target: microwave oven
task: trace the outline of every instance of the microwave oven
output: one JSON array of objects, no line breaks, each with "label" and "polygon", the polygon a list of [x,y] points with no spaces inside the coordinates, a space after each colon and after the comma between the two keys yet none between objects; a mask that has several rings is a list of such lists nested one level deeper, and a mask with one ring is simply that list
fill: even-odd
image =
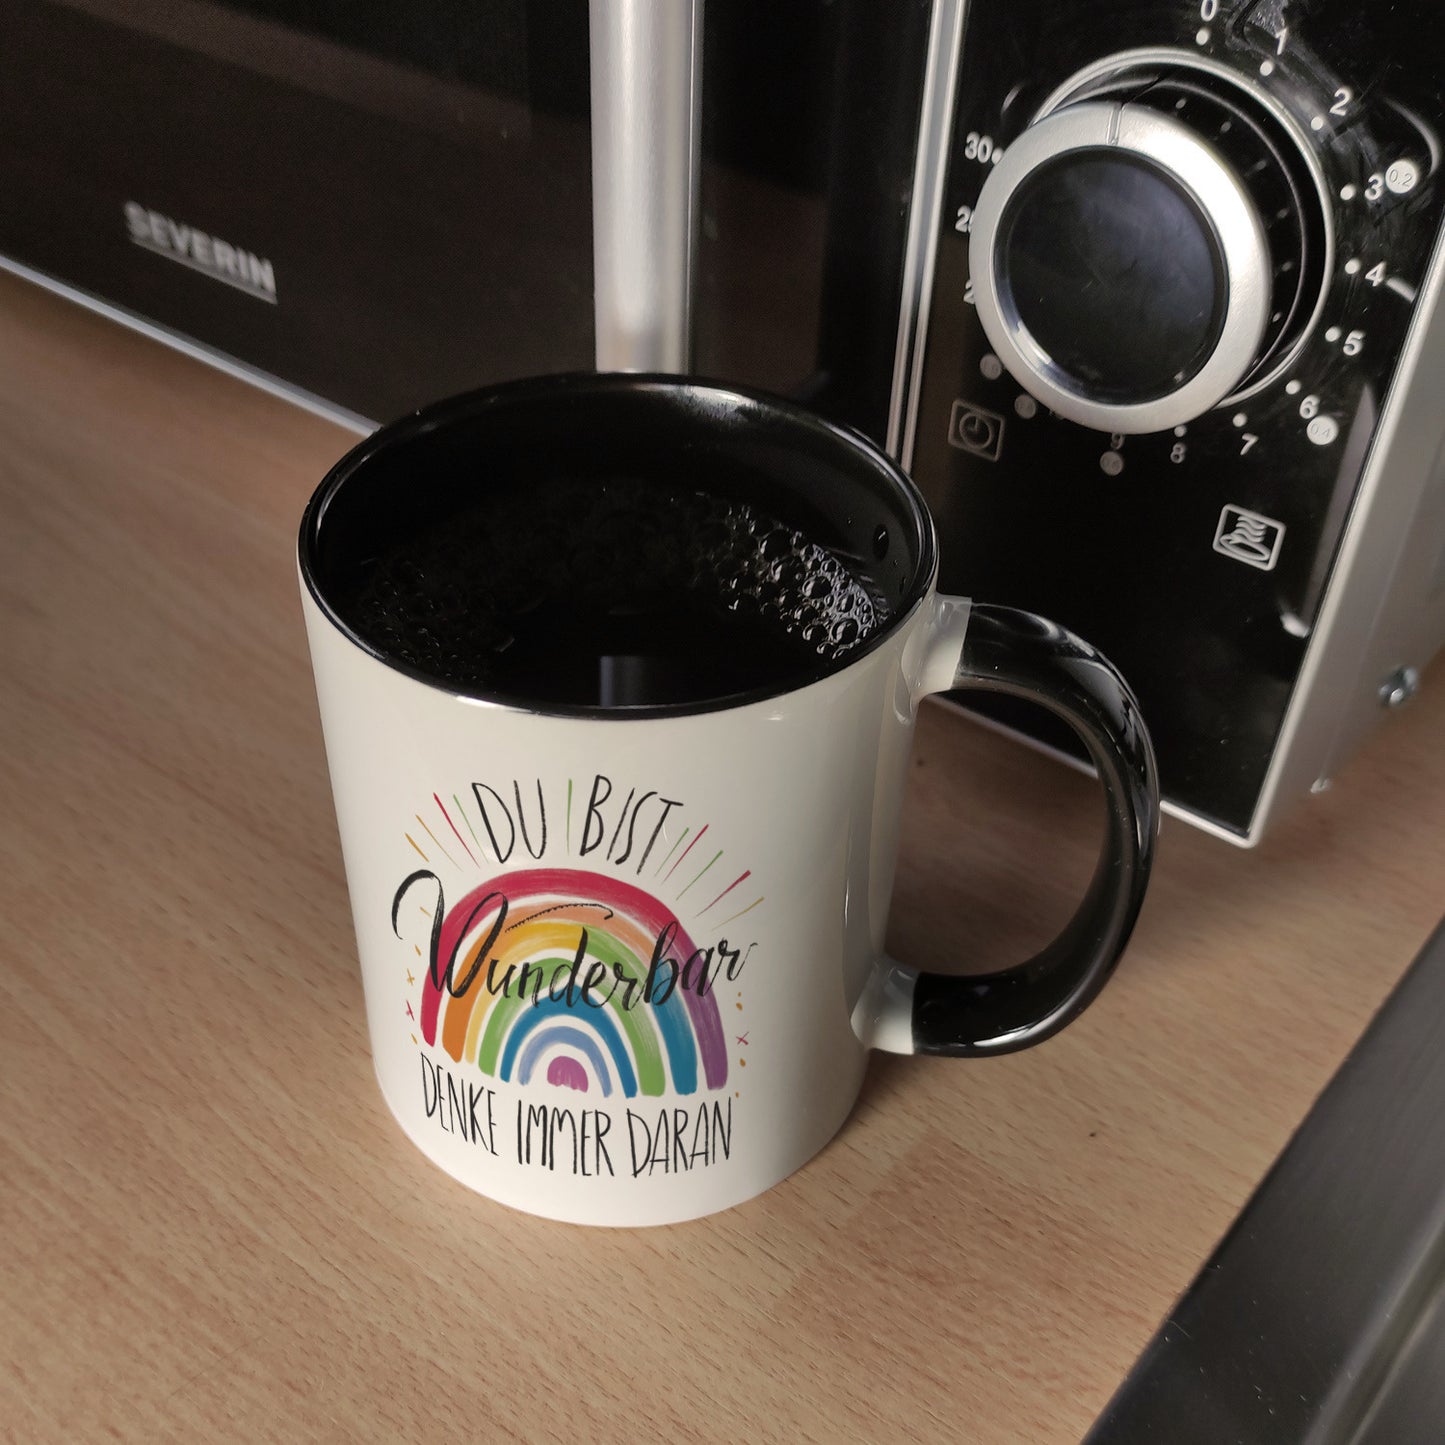
[{"label": "microwave oven", "polygon": [[[1445,347],[1441,309],[1445,62],[1425,0],[1369,9],[1335,0],[1109,0],[1085,8],[1044,0],[711,0],[416,0],[0,0],[8,58],[0,102],[0,264],[362,429],[438,397],[512,375],[654,361],[791,395],[882,442],[909,466],[938,521],[943,588],[1039,611],[1083,634],[1122,667],[1156,740],[1166,809],[1234,843],[1256,843],[1284,808],[1328,783],[1372,725],[1412,695],[1445,630]],[[1072,745],[1027,710],[986,718],[1067,757]],[[651,326],[691,349],[649,350]]]}]

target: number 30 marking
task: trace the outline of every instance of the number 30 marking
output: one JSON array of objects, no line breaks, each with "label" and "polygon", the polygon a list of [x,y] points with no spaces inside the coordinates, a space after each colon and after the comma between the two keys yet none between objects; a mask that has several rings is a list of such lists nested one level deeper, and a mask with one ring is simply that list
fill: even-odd
[{"label": "number 30 marking", "polygon": [[989,135],[971,131],[965,137],[964,158],[968,160],[976,160],[986,163],[993,159],[995,150],[995,143]]}]

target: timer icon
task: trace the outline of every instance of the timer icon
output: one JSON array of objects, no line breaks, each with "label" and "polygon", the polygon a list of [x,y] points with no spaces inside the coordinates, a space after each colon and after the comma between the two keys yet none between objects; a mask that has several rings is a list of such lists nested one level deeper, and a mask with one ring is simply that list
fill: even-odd
[{"label": "timer icon", "polygon": [[1000,454],[1004,428],[1004,418],[996,413],[961,400],[953,402],[948,433],[949,445],[991,461],[996,461]]}]

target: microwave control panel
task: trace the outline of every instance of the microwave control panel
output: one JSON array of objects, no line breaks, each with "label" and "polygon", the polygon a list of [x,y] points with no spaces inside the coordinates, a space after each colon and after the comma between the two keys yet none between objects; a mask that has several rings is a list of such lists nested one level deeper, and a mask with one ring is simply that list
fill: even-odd
[{"label": "microwave control panel", "polygon": [[[1032,0],[971,0],[960,57],[907,458],[939,522],[943,588],[1040,612],[1081,633],[1117,662],[1136,690],[1159,752],[1163,793],[1179,809],[1230,833],[1247,833],[1328,588],[1331,570],[1429,278],[1441,220],[1445,61],[1433,8],[1419,1],[1375,8],[1326,0],[1184,0],[1077,7]],[[1054,743],[1031,716],[1005,719]]]}]

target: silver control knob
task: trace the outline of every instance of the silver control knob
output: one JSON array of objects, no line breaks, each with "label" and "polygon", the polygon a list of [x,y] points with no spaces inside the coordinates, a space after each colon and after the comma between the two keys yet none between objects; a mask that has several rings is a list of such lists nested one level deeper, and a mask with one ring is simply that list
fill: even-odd
[{"label": "silver control knob", "polygon": [[994,351],[1020,384],[1054,413],[1089,427],[1124,434],[1153,432],[1185,423],[1214,407],[1237,387],[1258,359],[1272,309],[1272,261],[1268,241],[1248,189],[1230,163],[1187,125],[1145,105],[1099,100],[1069,104],[1031,125],[1009,146],[982,188],[972,219],[969,258],[977,313]]}]

